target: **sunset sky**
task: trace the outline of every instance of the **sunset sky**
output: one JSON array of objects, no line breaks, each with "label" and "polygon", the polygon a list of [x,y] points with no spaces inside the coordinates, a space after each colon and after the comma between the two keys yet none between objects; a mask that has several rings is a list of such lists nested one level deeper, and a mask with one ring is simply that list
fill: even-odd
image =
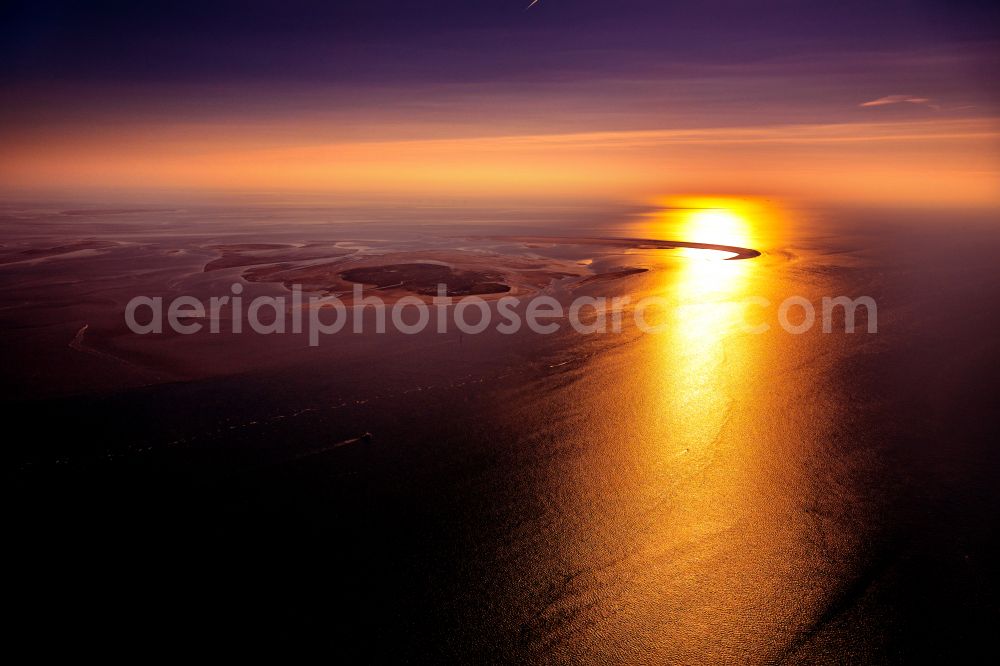
[{"label": "sunset sky", "polygon": [[1000,11],[990,2],[703,2],[543,0],[526,10],[527,0],[393,2],[371,1],[286,3],[279,9],[257,10],[249,3],[202,3],[187,9],[149,4],[15,3],[2,9],[3,104],[0,108],[0,181],[5,195],[254,192],[310,193],[336,196],[415,195],[639,199],[671,193],[734,193],[871,204],[1000,206]]}]

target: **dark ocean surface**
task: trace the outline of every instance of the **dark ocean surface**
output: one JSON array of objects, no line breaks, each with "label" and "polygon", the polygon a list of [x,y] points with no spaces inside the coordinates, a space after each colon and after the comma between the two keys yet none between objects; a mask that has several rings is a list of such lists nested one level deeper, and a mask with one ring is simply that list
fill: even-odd
[{"label": "dark ocean surface", "polygon": [[[0,355],[6,450],[8,600],[16,615],[13,633],[42,644],[126,645],[155,654],[158,645],[314,645],[333,658],[375,661],[698,664],[967,662],[993,646],[998,613],[998,371],[1000,367],[1000,219],[994,214],[803,208],[699,218],[700,213],[616,208],[179,208],[107,209],[11,203],[0,221]],[[370,253],[458,250],[647,271],[580,286],[558,279],[546,291],[566,304],[576,296],[658,296],[670,305],[649,313],[661,330],[645,333],[626,315],[622,332],[583,335],[563,323],[555,334],[337,333],[310,348],[304,335],[209,334],[136,336],[124,327],[124,306],[133,296],[224,295],[239,281],[247,296],[288,294],[282,284],[241,281],[246,266],[204,271],[220,244],[330,244]],[[596,245],[571,240],[609,237],[720,243],[760,250],[761,257],[725,262],[710,252]],[[820,330],[822,297],[871,297],[877,302],[877,334],[862,313],[852,335],[835,316],[830,334]],[[815,305],[818,322],[806,333],[792,335],[779,324],[778,304],[795,295]],[[533,245],[513,237],[566,237]],[[745,322],[770,324],[766,333],[749,333]]]}]

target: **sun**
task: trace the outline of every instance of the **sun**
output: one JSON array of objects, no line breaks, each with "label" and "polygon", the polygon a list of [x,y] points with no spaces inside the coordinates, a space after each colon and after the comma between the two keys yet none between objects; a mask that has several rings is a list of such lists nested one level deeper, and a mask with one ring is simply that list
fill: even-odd
[{"label": "sun", "polygon": [[674,211],[680,235],[679,240],[744,247],[752,247],[754,225],[761,219],[756,205],[744,199],[723,197],[688,197],[670,201],[670,207]]},{"label": "sun", "polygon": [[716,236],[730,236],[739,232],[746,227],[747,219],[732,209],[705,209],[691,211],[688,216],[689,228],[693,231],[702,232]]}]

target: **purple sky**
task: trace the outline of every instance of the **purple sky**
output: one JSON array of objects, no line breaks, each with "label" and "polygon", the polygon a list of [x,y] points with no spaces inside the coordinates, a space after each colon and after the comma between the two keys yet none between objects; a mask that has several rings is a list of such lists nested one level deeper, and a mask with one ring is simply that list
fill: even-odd
[{"label": "purple sky", "polygon": [[[2,71],[5,87],[36,108],[64,90],[85,107],[108,105],[146,113],[179,90],[201,90],[206,100],[174,101],[178,112],[211,114],[214,107],[242,104],[257,114],[284,108],[328,107],[333,95],[341,102],[386,103],[386,90],[411,90],[417,98],[462,89],[536,92],[544,100],[547,88],[556,87],[571,100],[624,94],[626,105],[637,95],[629,87],[645,86],[641,97],[655,102],[659,91],[647,89],[650,82],[664,82],[698,97],[698,104],[782,107],[782,103],[825,104],[833,94],[875,98],[892,93],[954,98],[955,105],[996,99],[1000,5],[994,2],[835,2],[781,1],[543,0],[526,12],[524,0],[331,1],[306,3],[200,2],[181,9],[178,3],[14,3],[3,8]],[[963,81],[950,80],[951,65],[962,69]],[[707,82],[701,91],[691,80]]]}]

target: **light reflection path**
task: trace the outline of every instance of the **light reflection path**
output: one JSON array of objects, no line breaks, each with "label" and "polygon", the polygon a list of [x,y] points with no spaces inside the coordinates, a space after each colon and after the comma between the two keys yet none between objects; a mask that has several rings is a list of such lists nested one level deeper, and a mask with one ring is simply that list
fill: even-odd
[{"label": "light reflection path", "polygon": [[[823,600],[838,583],[839,565],[851,550],[836,526],[810,509],[826,495],[813,470],[837,469],[836,461],[822,457],[825,426],[815,416],[836,414],[835,397],[815,390],[825,378],[821,367],[791,373],[826,342],[745,333],[748,296],[771,298],[803,286],[765,262],[723,261],[705,249],[764,247],[780,222],[762,214],[713,207],[666,210],[636,237],[690,238],[682,245],[666,239],[636,251],[655,267],[636,279],[634,297],[655,296],[664,305],[647,310],[651,332],[605,356],[597,355],[583,370],[575,391],[553,394],[566,404],[545,406],[546,416],[563,415],[552,434],[570,454],[560,457],[547,498],[554,514],[544,524],[560,528],[541,532],[543,552],[556,554],[544,579],[565,581],[545,590],[538,612],[525,622],[525,637],[533,653],[593,663],[628,661],[635,663],[774,663],[821,612]],[[659,257],[659,248],[691,250]],[[808,396],[810,410],[794,409]]]}]

